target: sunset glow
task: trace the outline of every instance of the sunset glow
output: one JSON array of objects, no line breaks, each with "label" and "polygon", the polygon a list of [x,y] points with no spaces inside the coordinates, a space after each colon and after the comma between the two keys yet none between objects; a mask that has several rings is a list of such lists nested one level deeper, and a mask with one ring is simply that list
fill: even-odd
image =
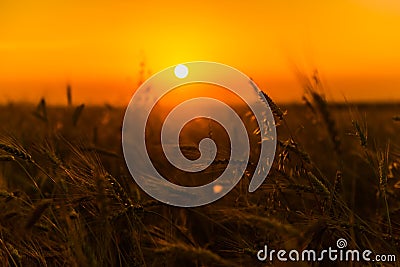
[{"label": "sunset glow", "polygon": [[141,81],[169,66],[196,60],[214,61],[233,66],[254,79],[261,89],[267,92],[277,101],[301,101],[302,89],[296,77],[295,68],[310,74],[316,68],[326,85],[328,97],[342,102],[344,95],[348,100],[361,101],[371,101],[400,100],[400,13],[400,5],[395,0],[339,0],[328,3],[319,1],[204,1],[198,2],[182,1],[76,1],[61,2],[47,1],[7,1],[0,2],[0,73],[0,103],[18,100],[37,102],[42,97],[55,104],[66,104],[65,89],[68,83],[72,86],[74,102],[126,104]]}]

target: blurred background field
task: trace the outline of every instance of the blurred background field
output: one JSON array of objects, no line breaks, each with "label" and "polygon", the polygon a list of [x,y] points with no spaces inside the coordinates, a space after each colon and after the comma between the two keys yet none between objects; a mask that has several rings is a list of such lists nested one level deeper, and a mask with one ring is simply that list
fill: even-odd
[{"label": "blurred background field", "polygon": [[[345,238],[352,249],[370,249],[375,253],[399,255],[400,241],[400,118],[400,104],[330,104],[310,83],[302,103],[278,106],[269,99],[277,123],[278,146],[272,170],[261,188],[254,193],[246,192],[254,167],[253,156],[242,180],[227,196],[212,204],[197,208],[180,208],[168,206],[152,199],[137,187],[127,170],[121,151],[121,131],[124,109],[108,105],[98,106],[72,105],[66,106],[48,106],[44,98],[38,105],[11,103],[0,107],[0,123],[2,130],[0,138],[0,260],[4,266],[237,266],[261,265],[288,266],[277,261],[262,263],[257,260],[256,253],[266,244],[271,248],[320,250],[335,245],[338,238]],[[211,179],[223,169],[226,163],[222,153],[209,173],[202,174]],[[350,262],[319,262],[317,266],[348,266]],[[196,152],[196,147],[186,147],[186,156]],[[184,181],[187,177],[176,175],[177,181]],[[363,262],[352,266],[375,264]],[[165,166],[154,158],[155,165]],[[172,174],[174,170],[166,169],[166,173]],[[381,266],[395,265],[395,263],[386,263]],[[306,262],[297,266],[309,266]]]}]

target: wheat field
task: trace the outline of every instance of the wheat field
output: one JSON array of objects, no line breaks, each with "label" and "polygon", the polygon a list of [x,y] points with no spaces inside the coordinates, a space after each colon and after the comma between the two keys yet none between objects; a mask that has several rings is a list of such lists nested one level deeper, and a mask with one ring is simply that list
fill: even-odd
[{"label": "wheat field", "polygon": [[[124,109],[108,105],[102,106],[69,105],[65,106],[49,106],[44,98],[38,105],[11,103],[0,107],[0,261],[2,266],[266,266],[295,266],[277,262],[261,262],[257,260],[256,253],[266,244],[272,247],[287,249],[320,249],[336,244],[337,238],[346,238],[349,248],[369,249],[376,253],[400,255],[400,104],[334,104],[327,102],[315,83],[310,81],[305,87],[303,104],[279,105],[267,97],[277,122],[278,144],[273,167],[262,187],[254,193],[247,193],[248,183],[255,166],[249,164],[243,179],[228,195],[214,203],[196,208],[179,208],[166,205],[150,198],[135,184],[128,171],[123,158],[121,146],[121,131]],[[312,266],[396,266],[395,262],[380,265],[376,263],[318,262]],[[218,173],[223,164],[215,165],[214,171]],[[309,266],[306,262],[296,266]]]}]

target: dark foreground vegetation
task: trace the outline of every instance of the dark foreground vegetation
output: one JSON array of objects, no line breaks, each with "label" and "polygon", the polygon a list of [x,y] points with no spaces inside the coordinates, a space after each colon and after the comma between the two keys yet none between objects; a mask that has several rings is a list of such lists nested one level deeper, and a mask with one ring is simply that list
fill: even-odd
[{"label": "dark foreground vegetation", "polygon": [[[320,250],[336,246],[337,239],[345,238],[350,249],[368,249],[378,254],[394,254],[400,259],[400,121],[400,105],[329,105],[318,91],[317,85],[309,82],[303,104],[277,107],[270,101],[278,127],[278,145],[273,167],[263,186],[253,194],[246,191],[253,170],[250,165],[244,178],[227,196],[212,204],[197,208],[180,208],[168,206],[152,199],[137,187],[127,171],[121,151],[121,127],[124,109],[109,106],[97,107],[72,106],[64,107],[48,107],[43,99],[38,106],[11,104],[0,107],[0,123],[2,130],[0,137],[0,266],[256,266],[260,265],[289,266],[307,266],[311,263],[259,262],[255,254],[266,244],[274,249],[311,249]],[[312,263],[316,266],[380,266],[377,262],[326,262]],[[397,263],[385,263],[381,266],[390,266]]]}]

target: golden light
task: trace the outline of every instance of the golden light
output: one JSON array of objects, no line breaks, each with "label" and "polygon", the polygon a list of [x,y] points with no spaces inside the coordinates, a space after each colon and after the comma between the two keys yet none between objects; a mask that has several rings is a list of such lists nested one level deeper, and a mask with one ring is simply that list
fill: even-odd
[{"label": "golden light", "polygon": [[65,89],[67,83],[71,84],[76,101],[88,103],[105,103],[126,104],[140,81],[165,68],[189,61],[215,61],[235,67],[249,76],[276,101],[286,101],[301,100],[302,89],[297,80],[289,61],[310,72],[316,67],[332,87],[332,95],[342,102],[344,94],[349,100],[388,100],[400,99],[400,37],[397,33],[400,26],[400,5],[398,0],[339,0],[334,2],[309,0],[294,3],[288,0],[276,1],[206,1],[201,4],[180,0],[148,2],[144,1],[71,1],[57,2],[46,0],[35,2],[23,0],[1,2],[0,7],[0,51],[2,63],[0,67],[0,102],[13,101],[37,101],[43,96],[52,103],[65,103]]},{"label": "golden light", "polygon": [[375,11],[389,13],[400,13],[400,1],[396,0],[359,0],[360,4],[360,5],[364,5],[371,9]]}]

